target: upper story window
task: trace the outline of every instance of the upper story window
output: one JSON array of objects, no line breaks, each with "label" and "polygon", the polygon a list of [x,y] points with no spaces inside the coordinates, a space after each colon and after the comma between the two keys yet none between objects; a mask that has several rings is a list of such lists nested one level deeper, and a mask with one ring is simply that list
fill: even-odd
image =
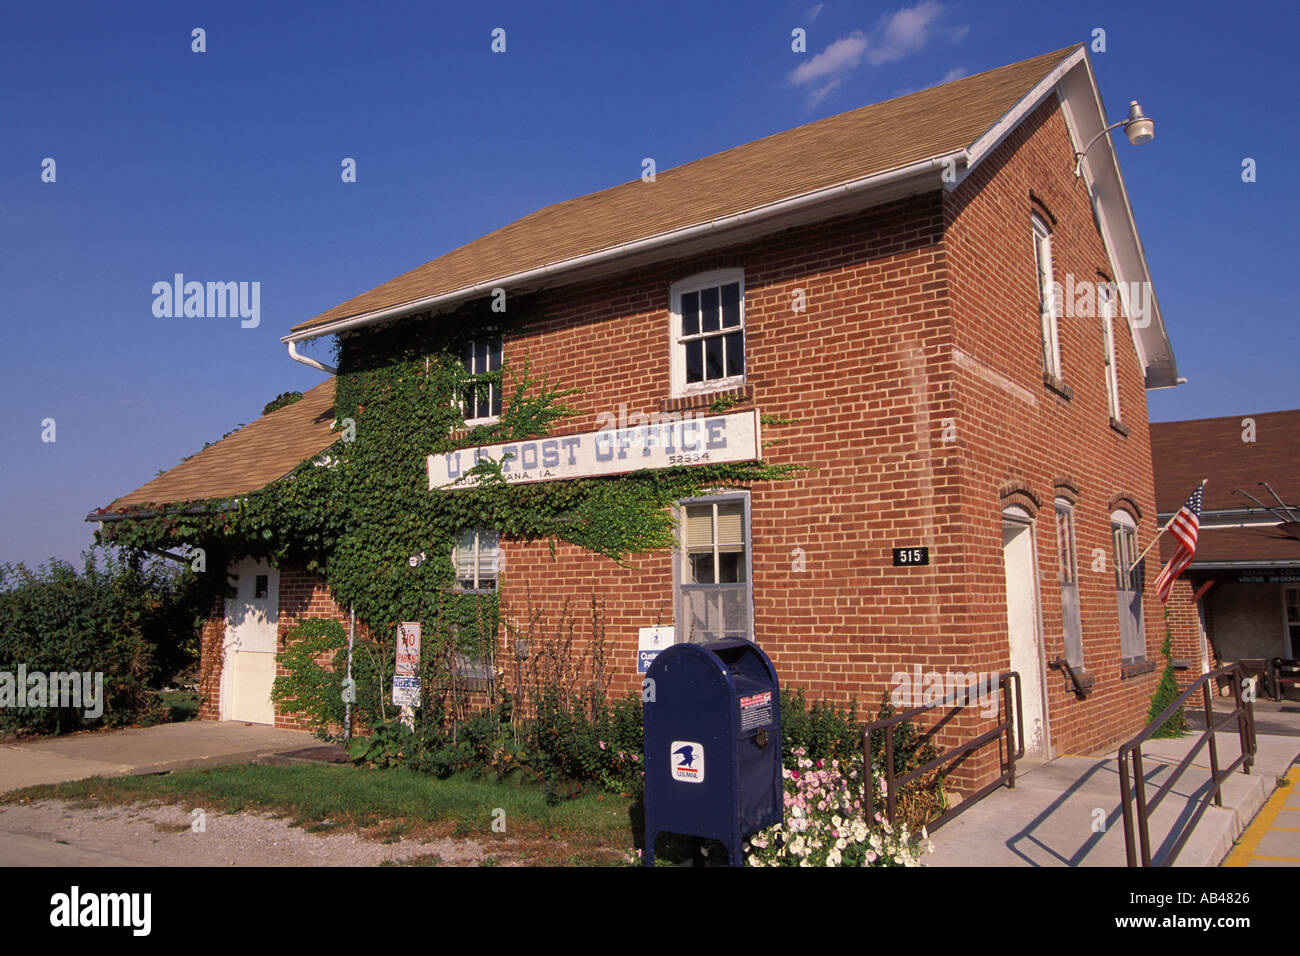
[{"label": "upper story window", "polygon": [[[463,396],[461,405],[466,425],[471,426],[495,422],[501,414],[501,388],[497,382],[477,382],[468,386]],[[503,348],[501,338],[467,343],[461,356],[467,373],[473,376],[501,370]]]},{"label": "upper story window", "polygon": [[1050,231],[1045,221],[1036,214],[1032,216],[1035,247],[1042,334],[1042,354],[1044,371],[1057,380],[1061,379],[1060,344],[1059,339],[1058,306],[1053,289],[1053,272]]},{"label": "upper story window", "polygon": [[461,533],[453,552],[453,561],[456,577],[456,588],[463,592],[488,592],[496,590],[501,560],[499,532],[474,529]]},{"label": "upper story window", "polygon": [[1117,422],[1121,421],[1119,399],[1118,377],[1116,365],[1117,357],[1115,337],[1115,326],[1116,306],[1115,297],[1109,283],[1100,283],[1098,290],[1099,306],[1103,327],[1105,354],[1105,375],[1110,418]]},{"label": "upper story window", "polygon": [[745,334],[743,270],[729,269],[706,273],[673,285],[671,290],[672,392],[677,395],[715,390],[743,384],[745,379]]}]

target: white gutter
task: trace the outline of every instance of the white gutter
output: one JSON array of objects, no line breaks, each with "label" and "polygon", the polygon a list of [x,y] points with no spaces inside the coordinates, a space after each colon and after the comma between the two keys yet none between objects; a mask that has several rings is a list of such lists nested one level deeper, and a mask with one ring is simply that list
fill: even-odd
[{"label": "white gutter", "polygon": [[288,349],[289,355],[293,360],[333,375],[337,375],[337,369],[326,365],[297,352],[296,347],[296,340],[292,341],[288,341]]},{"label": "white gutter", "polygon": [[908,165],[744,211],[547,265],[357,316],[337,320],[282,337],[294,359],[332,373],[337,371],[296,354],[294,343],[350,330],[382,321],[455,303],[498,287],[521,284],[588,266],[596,265],[636,253],[649,251],[716,232],[789,213],[850,193],[886,185],[958,165],[964,167],[969,159],[967,150],[963,149],[945,155],[919,161]]}]

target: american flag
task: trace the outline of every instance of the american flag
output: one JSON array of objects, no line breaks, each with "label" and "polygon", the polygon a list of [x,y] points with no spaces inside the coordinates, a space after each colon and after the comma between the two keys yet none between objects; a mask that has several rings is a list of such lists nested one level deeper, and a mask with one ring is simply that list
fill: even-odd
[{"label": "american flag", "polygon": [[1179,575],[1192,561],[1196,551],[1203,492],[1203,486],[1198,486],[1166,528],[1173,535],[1177,543],[1172,556],[1160,573],[1156,582],[1157,593],[1162,603],[1168,600],[1174,583]]}]

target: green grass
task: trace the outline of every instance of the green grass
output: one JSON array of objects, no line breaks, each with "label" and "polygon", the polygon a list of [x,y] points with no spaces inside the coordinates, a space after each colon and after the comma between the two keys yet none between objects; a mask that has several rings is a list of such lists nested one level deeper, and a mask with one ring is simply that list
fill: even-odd
[{"label": "green grass", "polygon": [[573,831],[626,846],[631,844],[630,799],[590,793],[547,807],[541,787],[469,779],[468,773],[443,780],[401,768],[381,771],[338,765],[271,767],[252,765],[229,765],[161,775],[101,778],[33,787],[0,795],[0,804],[52,798],[85,803],[176,803],[234,812],[267,810],[286,815],[295,824],[319,831],[343,824],[359,827],[383,825],[386,831],[401,835],[417,824],[452,823],[459,836],[490,836],[494,810],[504,809],[508,834],[522,825]]},{"label": "green grass", "polygon": [[[220,812],[269,812],[309,832],[325,835],[346,830],[364,830],[371,837],[387,844],[405,838],[453,837],[493,842],[494,849],[481,865],[496,865],[506,859],[547,866],[618,864],[641,836],[639,807],[629,798],[590,792],[548,807],[542,786],[507,781],[500,783],[463,773],[444,780],[402,768],[376,771],[348,765],[263,766],[227,765],[158,775],[100,778],[32,787],[0,795],[0,805],[47,799],[68,800],[70,808],[93,808],[111,804],[174,804]],[[660,840],[656,865],[690,865],[692,840],[665,833]],[[496,808],[505,810],[506,833],[491,831]],[[434,853],[408,861],[402,865],[439,865],[442,861]],[[726,860],[720,844],[709,860]]]},{"label": "green grass", "polygon": [[162,703],[169,708],[170,722],[179,722],[197,719],[199,706],[199,695],[192,691],[166,691],[159,694]]}]

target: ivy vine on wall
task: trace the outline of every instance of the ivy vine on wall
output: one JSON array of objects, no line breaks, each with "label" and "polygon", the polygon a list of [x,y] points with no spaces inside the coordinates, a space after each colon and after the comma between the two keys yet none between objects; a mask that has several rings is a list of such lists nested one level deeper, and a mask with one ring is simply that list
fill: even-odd
[{"label": "ivy vine on wall", "polygon": [[[671,547],[676,539],[671,504],[716,487],[788,479],[804,467],[751,462],[676,467],[617,476],[509,485],[501,475],[499,462],[479,462],[475,486],[457,490],[429,491],[426,457],[456,449],[542,437],[575,412],[564,400],[577,392],[535,375],[527,358],[494,372],[469,376],[459,357],[472,336],[490,328],[495,335],[526,327],[478,306],[450,316],[421,316],[338,341],[335,426],[350,418],[355,425],[322,455],[302,463],[283,479],[235,500],[174,503],[105,525],[101,539],[132,549],[152,550],[197,545],[207,550],[209,574],[223,586],[226,562],[245,555],[266,558],[276,565],[295,564],[324,577],[336,599],[382,635],[402,621],[423,621],[427,638],[453,636],[467,653],[486,651],[497,633],[495,596],[488,598],[494,612],[485,619],[482,595],[457,594],[451,557],[456,538],[468,529],[489,527],[508,539],[571,543],[627,566],[632,557]],[[469,385],[495,383],[506,395],[500,421],[466,430],[458,398]],[[790,422],[764,416],[764,425],[782,425]]]}]

